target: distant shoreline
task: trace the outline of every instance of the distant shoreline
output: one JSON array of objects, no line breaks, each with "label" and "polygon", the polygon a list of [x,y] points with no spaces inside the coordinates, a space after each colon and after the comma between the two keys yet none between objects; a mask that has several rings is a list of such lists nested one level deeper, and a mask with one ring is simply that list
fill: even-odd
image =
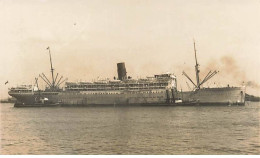
[{"label": "distant shoreline", "polygon": [[2,99],[1,98],[0,103],[15,103],[16,101],[16,99],[12,97],[10,98]]},{"label": "distant shoreline", "polygon": [[246,101],[259,102],[260,102],[260,97],[259,97],[252,95],[246,94],[245,99]]}]

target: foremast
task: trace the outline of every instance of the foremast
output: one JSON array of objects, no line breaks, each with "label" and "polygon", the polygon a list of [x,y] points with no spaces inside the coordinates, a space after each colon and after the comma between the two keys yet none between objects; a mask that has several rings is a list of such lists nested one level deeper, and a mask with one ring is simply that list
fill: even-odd
[{"label": "foremast", "polygon": [[47,48],[47,49],[49,52],[50,61],[51,71],[52,79],[52,83],[51,87],[54,88],[55,86],[54,77],[54,73],[53,75],[54,71],[52,64],[52,60],[51,56],[50,47]]},{"label": "foremast", "polygon": [[[47,47],[47,49],[49,53],[50,62],[51,72],[52,79],[51,83],[50,81],[43,72],[42,75],[40,73],[39,77],[48,85],[50,90],[52,91],[59,90],[59,86],[66,81],[67,81],[67,78],[63,80],[62,81],[63,76],[62,76],[57,80],[59,74],[57,72],[55,79],[54,78],[54,70],[52,60],[50,49],[50,47]],[[59,82],[56,82],[57,81]]]}]

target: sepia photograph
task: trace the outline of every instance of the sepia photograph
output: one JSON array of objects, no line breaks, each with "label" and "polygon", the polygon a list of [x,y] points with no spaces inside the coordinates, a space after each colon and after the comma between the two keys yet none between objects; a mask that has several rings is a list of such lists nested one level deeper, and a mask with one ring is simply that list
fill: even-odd
[{"label": "sepia photograph", "polygon": [[194,155],[260,155],[260,19],[260,0],[117,0],[0,0],[0,139],[0,156],[19,155],[120,155]]}]

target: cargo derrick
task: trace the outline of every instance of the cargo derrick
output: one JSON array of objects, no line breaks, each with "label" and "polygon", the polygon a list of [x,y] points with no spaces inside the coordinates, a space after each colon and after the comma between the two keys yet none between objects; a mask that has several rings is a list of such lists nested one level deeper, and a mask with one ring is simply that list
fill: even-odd
[{"label": "cargo derrick", "polygon": [[[51,54],[50,47],[47,48],[48,51],[50,60],[51,74],[52,79],[50,83],[50,81],[43,72],[42,75],[40,73],[39,76],[49,87],[49,88],[45,90],[52,91],[58,91],[60,90],[59,86],[66,81],[67,81],[67,78],[63,80],[62,81],[63,76],[60,77],[59,80],[58,78],[58,74],[59,75],[57,72],[55,79],[54,78],[54,69],[53,67]],[[58,82],[57,80],[58,79]]]},{"label": "cargo derrick", "polygon": [[195,65],[196,81],[196,85],[193,81],[183,70],[183,73],[182,74],[193,84],[195,88],[192,90],[197,90],[201,89],[201,86],[210,79],[218,73],[218,71],[216,71],[216,70],[212,72],[213,71],[209,71],[208,73],[200,83],[200,79],[199,72],[200,74],[199,65],[197,59],[197,53],[195,44],[195,40],[194,42],[194,46],[195,60]]}]

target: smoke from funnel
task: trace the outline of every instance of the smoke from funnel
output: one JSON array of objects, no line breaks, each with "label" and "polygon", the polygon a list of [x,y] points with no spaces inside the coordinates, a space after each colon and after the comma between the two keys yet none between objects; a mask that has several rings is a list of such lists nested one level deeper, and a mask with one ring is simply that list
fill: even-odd
[{"label": "smoke from funnel", "polygon": [[209,70],[219,70],[223,77],[231,79],[230,82],[244,83],[245,86],[251,87],[256,89],[260,89],[260,85],[257,82],[253,81],[248,81],[245,71],[244,72],[236,61],[232,56],[223,56],[218,60],[214,59],[207,64],[204,70],[203,67],[201,73],[202,77],[206,75]]},{"label": "smoke from funnel", "polygon": [[258,89],[260,89],[260,85],[253,81],[247,81],[246,84],[246,86]]},{"label": "smoke from funnel", "polygon": [[220,71],[224,72],[226,74],[232,75],[233,78],[237,80],[244,81],[246,80],[246,76],[244,71],[242,71],[233,57],[229,56],[225,56],[221,58],[221,69]]}]

